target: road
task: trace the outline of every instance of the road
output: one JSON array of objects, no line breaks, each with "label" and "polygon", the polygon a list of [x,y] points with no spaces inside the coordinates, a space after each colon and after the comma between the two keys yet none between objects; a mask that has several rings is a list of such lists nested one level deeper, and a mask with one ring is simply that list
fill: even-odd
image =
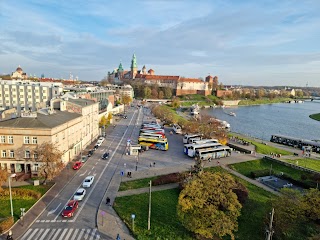
[{"label": "road", "polygon": [[[132,109],[128,114],[128,119],[122,119],[115,128],[111,127],[106,131],[108,131],[106,139],[88,160],[77,172],[70,182],[66,184],[63,189],[42,212],[27,231],[21,238],[21,240],[63,240],[86,239],[91,240],[108,239],[108,237],[99,232],[96,227],[96,218],[97,210],[103,198],[104,194],[110,183],[114,175],[126,148],[127,140],[131,138],[132,133],[138,123],[142,118],[138,109]],[[73,197],[78,188],[82,187],[82,182],[86,176],[94,176],[95,178],[92,186],[86,189],[86,195],[83,200],[79,202],[79,207],[72,218],[63,218],[61,214],[64,207]],[[111,154],[108,160],[102,160],[101,157],[107,150]]]}]

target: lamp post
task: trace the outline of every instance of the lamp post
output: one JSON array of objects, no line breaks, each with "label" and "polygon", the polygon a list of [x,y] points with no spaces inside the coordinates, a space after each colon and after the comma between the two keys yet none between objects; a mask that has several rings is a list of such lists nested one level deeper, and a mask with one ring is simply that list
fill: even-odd
[{"label": "lamp post", "polygon": [[13,216],[13,208],[12,199],[11,184],[11,178],[16,176],[16,174],[11,174],[9,177],[8,181],[9,185],[10,200],[11,212],[12,218]]}]

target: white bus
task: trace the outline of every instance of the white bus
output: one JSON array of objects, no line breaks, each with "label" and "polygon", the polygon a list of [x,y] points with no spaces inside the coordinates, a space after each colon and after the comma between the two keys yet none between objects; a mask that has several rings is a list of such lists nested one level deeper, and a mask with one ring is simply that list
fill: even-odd
[{"label": "white bus", "polygon": [[190,139],[193,139],[194,138],[198,140],[201,140],[202,136],[201,134],[186,134],[185,136],[184,134],[183,143],[185,144],[190,143]]},{"label": "white bus", "polygon": [[154,130],[146,129],[140,129],[140,132],[152,133],[156,133],[160,134],[158,133],[164,134],[165,133],[164,129],[152,129]]},{"label": "white bus", "polygon": [[141,128],[142,126],[142,128],[149,127],[158,128],[162,128],[162,126],[158,124],[142,124]]},{"label": "white bus", "polygon": [[182,131],[181,127],[177,124],[173,124],[172,130],[177,134],[181,134],[182,132]]},{"label": "white bus", "polygon": [[203,149],[214,148],[222,146],[222,144],[220,143],[206,143],[202,144],[188,144],[184,145],[184,153],[188,155],[190,157],[195,157],[195,154],[196,150]]},{"label": "white bus", "polygon": [[210,160],[214,159],[231,156],[232,149],[230,147],[226,146],[222,146],[218,147],[209,149],[200,149],[196,150],[195,154],[195,158],[198,159],[212,161]]},{"label": "white bus", "polygon": [[212,143],[217,143],[220,142],[216,139],[203,139],[201,140],[191,139],[191,143],[197,144]]},{"label": "white bus", "polygon": [[139,136],[142,137],[146,137],[161,138],[165,138],[165,135],[164,134],[160,134],[150,133],[141,132]]}]

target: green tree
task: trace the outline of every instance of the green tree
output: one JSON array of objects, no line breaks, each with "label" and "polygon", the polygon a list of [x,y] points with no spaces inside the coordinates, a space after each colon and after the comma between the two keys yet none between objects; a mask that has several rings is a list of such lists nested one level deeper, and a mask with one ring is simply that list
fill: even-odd
[{"label": "green tree", "polygon": [[307,191],[307,193],[303,196],[303,200],[302,201],[304,205],[304,209],[306,217],[311,220],[316,221],[320,220],[320,193],[319,189],[311,189]]},{"label": "green tree", "polygon": [[286,236],[295,236],[295,233],[300,225],[304,223],[306,219],[305,219],[303,210],[302,199],[302,195],[299,191],[287,188],[283,188],[281,191],[282,195],[277,197],[272,200],[272,206],[275,210],[274,217],[274,225],[275,233],[274,233],[277,238],[282,239]]},{"label": "green tree", "polygon": [[191,181],[187,183],[185,187],[181,192],[179,196],[177,211],[179,219],[186,228],[200,236],[212,239],[214,237],[222,237],[228,235],[234,240],[234,231],[237,231],[238,227],[237,219],[240,215],[240,211],[242,207],[232,189],[236,186],[236,182],[229,174],[219,173],[204,172],[200,175],[196,175]]},{"label": "green tree", "polygon": [[171,99],[172,95],[172,89],[168,87],[165,87],[163,91],[164,91],[164,97],[167,99]]},{"label": "green tree", "polygon": [[59,174],[65,166],[61,160],[62,154],[53,143],[45,142],[40,145],[39,145],[35,148],[34,153],[37,156],[35,160],[40,163],[39,174],[40,176],[44,177],[44,184],[45,184],[47,180],[51,180]]},{"label": "green tree", "polygon": [[144,87],[143,93],[143,97],[146,98],[150,98],[151,94],[151,89],[148,87]]},{"label": "green tree", "polygon": [[172,107],[176,108],[180,107],[180,99],[176,97],[175,97],[172,102]]},{"label": "green tree", "polygon": [[102,116],[99,122],[99,127],[102,128],[100,127],[106,126],[107,122],[107,120],[105,116]]}]

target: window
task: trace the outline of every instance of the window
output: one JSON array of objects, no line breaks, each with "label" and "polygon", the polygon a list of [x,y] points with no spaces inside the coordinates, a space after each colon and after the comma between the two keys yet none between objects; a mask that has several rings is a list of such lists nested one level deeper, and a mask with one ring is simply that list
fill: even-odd
[{"label": "window", "polygon": [[34,171],[37,172],[38,170],[39,165],[38,164],[34,164]]},{"label": "window", "polygon": [[27,150],[25,152],[25,158],[30,158],[30,152],[31,151]]},{"label": "window", "polygon": [[10,150],[9,156],[11,157],[9,158],[14,158],[14,150]]},{"label": "window", "polygon": [[30,137],[29,136],[25,136],[24,139],[24,144],[30,144]]},{"label": "window", "polygon": [[8,136],[8,143],[13,144],[13,136]]},{"label": "window", "polygon": [[34,159],[37,159],[38,158],[38,154],[35,152],[33,155]]},{"label": "window", "polygon": [[37,144],[37,137],[32,137],[32,144]]},{"label": "window", "polygon": [[1,156],[2,158],[6,158],[6,150],[2,150]]},{"label": "window", "polygon": [[5,143],[5,136],[0,136],[0,143]]}]

